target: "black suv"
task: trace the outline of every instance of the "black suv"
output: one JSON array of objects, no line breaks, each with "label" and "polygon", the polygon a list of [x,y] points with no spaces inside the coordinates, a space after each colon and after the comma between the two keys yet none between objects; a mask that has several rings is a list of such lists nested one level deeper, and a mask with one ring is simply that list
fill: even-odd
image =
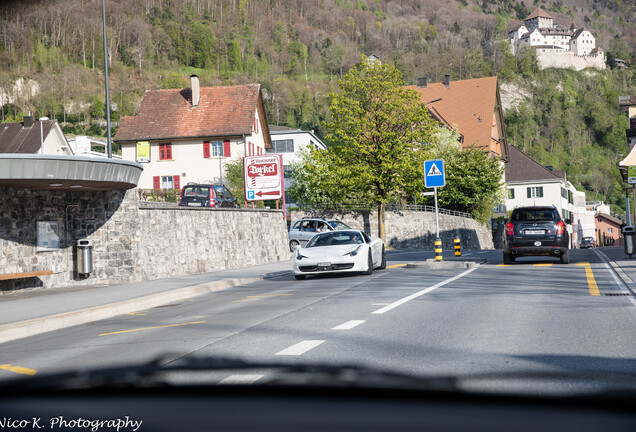
[{"label": "black suv", "polygon": [[178,206],[199,207],[225,207],[238,208],[237,200],[229,190],[222,184],[188,184],[182,188]]},{"label": "black suv", "polygon": [[569,220],[562,220],[556,208],[552,207],[521,207],[513,210],[510,219],[506,224],[503,236],[503,258],[504,264],[511,264],[516,257],[527,256],[549,256],[560,257],[561,263],[566,264],[570,263],[569,248],[569,234],[565,223],[570,224]]}]

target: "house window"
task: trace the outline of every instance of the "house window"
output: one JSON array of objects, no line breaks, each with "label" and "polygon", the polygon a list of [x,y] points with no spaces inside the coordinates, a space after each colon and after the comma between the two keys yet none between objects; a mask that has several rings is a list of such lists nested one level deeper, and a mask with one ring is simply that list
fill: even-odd
[{"label": "house window", "polygon": [[211,151],[211,156],[214,157],[220,157],[224,156],[224,146],[222,141],[212,141],[211,143],[210,141]]},{"label": "house window", "polygon": [[515,192],[514,188],[509,188],[508,191],[508,199],[515,199]]},{"label": "house window", "polygon": [[171,176],[153,176],[153,189],[180,189],[180,175],[175,175]]},{"label": "house window", "polygon": [[528,187],[527,190],[527,198],[539,198],[543,197],[543,187]]},{"label": "house window", "polygon": [[290,139],[288,140],[276,140],[272,141],[272,148],[267,150],[268,153],[294,153],[294,141]]},{"label": "house window", "polygon": [[171,143],[162,143],[164,144],[159,144],[159,159],[162,160],[172,160],[172,152]]},{"label": "house window", "polygon": [[608,234],[612,234],[613,232],[613,228],[609,227],[607,230]]}]

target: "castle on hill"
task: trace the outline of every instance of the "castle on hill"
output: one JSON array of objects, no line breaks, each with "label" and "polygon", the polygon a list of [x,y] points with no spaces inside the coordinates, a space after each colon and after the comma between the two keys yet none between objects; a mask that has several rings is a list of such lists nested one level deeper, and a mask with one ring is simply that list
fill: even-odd
[{"label": "castle on hill", "polygon": [[595,38],[589,31],[582,28],[576,29],[573,23],[570,28],[562,28],[554,23],[554,18],[540,8],[536,8],[524,21],[524,25],[509,32],[509,37],[513,54],[518,54],[523,47],[530,47],[536,50],[536,54],[539,65],[542,69],[549,68],[572,68],[579,70],[589,68],[606,69],[604,50],[596,46]]}]

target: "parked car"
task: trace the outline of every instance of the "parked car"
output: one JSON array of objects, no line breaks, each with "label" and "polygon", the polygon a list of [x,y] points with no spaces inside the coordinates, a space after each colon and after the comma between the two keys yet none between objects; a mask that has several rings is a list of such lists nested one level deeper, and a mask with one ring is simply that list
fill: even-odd
[{"label": "parked car", "polygon": [[296,279],[303,279],[308,275],[313,275],[325,273],[360,272],[371,275],[375,268],[382,269],[386,268],[386,257],[384,244],[381,239],[369,237],[366,233],[356,230],[338,230],[317,234],[310,240],[304,248],[299,248],[294,251],[293,272]]},{"label": "parked car", "polygon": [[237,200],[229,190],[222,184],[188,184],[182,188],[178,206],[197,207],[215,207],[238,208]]},{"label": "parked car", "polygon": [[579,245],[580,249],[587,248],[594,248],[596,247],[596,243],[593,237],[583,237]]},{"label": "parked car", "polygon": [[352,229],[348,225],[336,219],[310,218],[304,218],[294,222],[289,231],[290,249],[292,252],[298,247],[306,245],[309,240],[316,234],[322,232],[326,232],[345,229]]},{"label": "parked car", "polygon": [[550,256],[559,257],[561,262],[565,264],[570,263],[569,244],[569,235],[566,225],[571,221],[562,219],[555,207],[521,207],[513,210],[510,219],[506,224],[503,236],[503,258],[504,264],[511,264],[517,257],[526,256]]}]

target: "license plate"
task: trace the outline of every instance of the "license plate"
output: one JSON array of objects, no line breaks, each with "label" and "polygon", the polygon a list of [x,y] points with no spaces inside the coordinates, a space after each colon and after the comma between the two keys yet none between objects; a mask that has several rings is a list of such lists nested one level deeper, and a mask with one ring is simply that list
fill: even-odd
[{"label": "license plate", "polygon": [[319,262],[318,265],[318,267],[330,267],[331,265],[331,263],[329,262]]},{"label": "license plate", "polygon": [[198,202],[190,202],[189,201],[188,206],[198,206],[198,207],[202,206],[202,203]]},{"label": "license plate", "polygon": [[545,234],[545,230],[527,230],[526,229],[525,234],[532,235],[541,235]]}]

